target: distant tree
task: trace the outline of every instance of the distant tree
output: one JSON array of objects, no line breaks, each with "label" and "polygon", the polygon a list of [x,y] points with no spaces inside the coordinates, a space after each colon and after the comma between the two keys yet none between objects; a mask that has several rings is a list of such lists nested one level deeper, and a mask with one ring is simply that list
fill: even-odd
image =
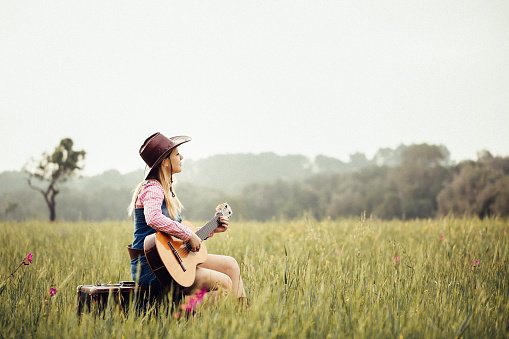
[{"label": "distant tree", "polygon": [[320,172],[341,172],[347,170],[349,165],[342,161],[338,159],[329,157],[323,155],[319,155],[315,157],[314,163],[319,173]]},{"label": "distant tree", "polygon": [[398,206],[398,201],[393,197],[387,197],[386,203],[390,205],[396,212],[401,208],[403,215],[408,218],[426,218],[435,216],[438,209],[436,198],[438,194],[444,187],[444,183],[450,176],[449,172],[446,168],[442,166],[445,156],[442,152],[439,146],[425,144],[409,146],[402,154],[402,165],[393,169],[390,174],[389,179],[396,187],[402,205]]},{"label": "distant tree", "polygon": [[485,151],[478,154],[478,162],[466,161],[458,166],[460,169],[459,173],[454,174],[452,179],[437,196],[438,208],[438,213],[444,215],[450,213],[461,215],[476,215],[481,218],[496,215],[504,217],[509,215],[509,158],[494,157],[488,152]]},{"label": "distant tree", "polygon": [[4,210],[2,214],[0,211],[0,219],[7,219],[10,213],[15,211],[19,205],[18,202],[15,202],[9,201],[8,204]]},{"label": "distant tree", "polygon": [[501,179],[497,182],[498,186],[499,192],[495,198],[494,203],[490,206],[493,214],[503,217],[509,217],[509,176],[506,175],[505,177]]},{"label": "distant tree", "polygon": [[383,202],[376,207],[375,211],[375,215],[383,219],[389,219],[398,218],[403,215],[402,203],[401,199],[395,191],[389,191],[384,194],[383,198]]},{"label": "distant tree", "polygon": [[[321,205],[317,208],[322,216],[334,218],[353,216],[357,216],[365,212],[369,215],[373,214],[377,206],[381,204],[384,198],[384,195],[388,188],[386,179],[388,171],[388,167],[371,167],[357,171],[339,174],[334,177],[330,177],[326,182],[323,182],[324,177],[321,178],[317,176],[313,180],[316,194]],[[325,206],[324,211],[322,206]]]},{"label": "distant tree", "polygon": [[279,179],[271,182],[259,182],[250,184],[244,187],[241,194],[246,204],[249,208],[248,214],[242,217],[248,220],[256,220],[267,221],[280,216],[283,206],[287,204],[290,199],[292,199],[290,183]]},{"label": "distant tree", "polygon": [[9,201],[7,206],[4,212],[5,216],[8,216],[9,214],[17,209],[19,205],[18,202],[15,202]]},{"label": "distant tree", "polygon": [[[85,157],[86,152],[84,150],[78,151],[73,150],[73,141],[69,138],[63,138],[52,154],[42,153],[42,159],[38,161],[33,160],[24,167],[24,171],[29,174],[28,181],[29,187],[41,193],[45,200],[50,213],[49,217],[50,221],[56,221],[56,205],[55,196],[59,193],[58,184],[64,182],[83,168],[82,163]],[[49,186],[42,188],[32,182],[33,178],[42,183],[47,182]]]},{"label": "distant tree", "polygon": [[293,219],[301,217],[306,214],[318,220],[322,218],[319,212],[319,198],[318,194],[308,187],[299,182],[293,182],[288,187],[289,193],[286,200],[281,203],[279,211],[279,215],[289,219]]},{"label": "distant tree", "polygon": [[373,163],[369,160],[367,158],[364,153],[356,152],[358,153],[351,154],[350,157],[350,165],[352,170],[356,170],[368,167],[373,165]]},{"label": "distant tree", "polygon": [[422,144],[417,145],[411,145],[404,151],[402,155],[403,165],[411,165],[416,167],[425,168],[436,167],[442,164],[446,157],[442,150],[439,146],[434,145]]},{"label": "distant tree", "polygon": [[377,166],[387,166],[392,167],[399,166],[402,161],[402,155],[404,151],[409,147],[402,144],[395,149],[385,148],[380,148],[374,156],[373,160]]},{"label": "distant tree", "polygon": [[478,158],[478,163],[483,165],[488,166],[493,169],[500,171],[504,173],[504,175],[509,175],[509,157],[493,156],[488,150],[484,150],[477,153]]},{"label": "distant tree", "polygon": [[451,164],[450,156],[450,152],[447,148],[447,147],[443,145],[438,145],[439,148],[443,157],[441,162],[443,166],[450,166]]}]

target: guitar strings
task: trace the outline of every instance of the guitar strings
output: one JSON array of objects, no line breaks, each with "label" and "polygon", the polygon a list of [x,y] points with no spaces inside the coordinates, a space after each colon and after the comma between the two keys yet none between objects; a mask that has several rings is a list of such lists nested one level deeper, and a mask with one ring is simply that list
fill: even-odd
[{"label": "guitar strings", "polygon": [[[192,251],[187,248],[187,246],[186,244],[183,248],[182,245],[175,249],[177,253],[182,259],[183,255],[189,255]],[[216,217],[212,219],[216,221],[224,214],[220,213],[219,214],[215,216]],[[199,231],[205,227],[213,221],[211,220],[199,230]],[[184,245],[187,242],[183,242]]]}]

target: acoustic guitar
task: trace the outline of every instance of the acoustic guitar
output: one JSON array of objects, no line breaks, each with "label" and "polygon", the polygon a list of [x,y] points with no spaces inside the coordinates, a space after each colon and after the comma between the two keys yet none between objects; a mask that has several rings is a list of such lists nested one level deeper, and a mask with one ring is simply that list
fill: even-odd
[{"label": "acoustic guitar", "polygon": [[[157,232],[147,236],[144,242],[144,250],[147,261],[151,269],[163,287],[170,288],[173,280],[182,287],[189,287],[194,283],[197,265],[203,263],[207,258],[207,250],[204,242],[201,243],[199,251],[193,253],[188,243],[174,236],[158,231]],[[232,214],[232,210],[227,203],[223,203],[216,208],[217,214],[202,227],[198,231],[189,223],[182,223],[189,228],[203,241],[220,225],[220,217],[225,217],[230,218]]]}]

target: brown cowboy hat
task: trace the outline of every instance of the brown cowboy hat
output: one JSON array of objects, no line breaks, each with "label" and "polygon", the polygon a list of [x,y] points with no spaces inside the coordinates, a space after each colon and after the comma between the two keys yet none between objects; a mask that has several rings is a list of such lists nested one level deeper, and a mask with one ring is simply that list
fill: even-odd
[{"label": "brown cowboy hat", "polygon": [[152,135],[145,140],[139,151],[140,155],[145,162],[147,166],[145,170],[145,179],[157,177],[156,170],[157,166],[171,153],[172,149],[186,142],[191,141],[191,138],[187,136],[177,136],[169,138],[158,132]]}]

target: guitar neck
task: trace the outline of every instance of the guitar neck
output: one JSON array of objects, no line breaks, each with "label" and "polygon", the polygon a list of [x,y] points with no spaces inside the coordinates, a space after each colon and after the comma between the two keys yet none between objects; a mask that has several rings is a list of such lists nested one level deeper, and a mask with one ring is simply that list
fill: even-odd
[{"label": "guitar neck", "polygon": [[219,225],[219,220],[223,213],[219,213],[219,214],[215,216],[196,232],[196,234],[202,241],[206,239]]}]

